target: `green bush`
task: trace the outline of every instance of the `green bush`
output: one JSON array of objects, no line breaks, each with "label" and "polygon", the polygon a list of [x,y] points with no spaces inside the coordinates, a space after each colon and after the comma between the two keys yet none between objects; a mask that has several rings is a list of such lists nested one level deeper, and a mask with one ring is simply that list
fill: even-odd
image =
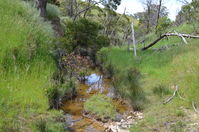
[{"label": "green bush", "polygon": [[96,52],[98,50],[104,46],[108,46],[109,44],[109,40],[107,37],[100,35],[99,34],[99,33],[102,28],[99,24],[95,22],[84,18],[81,18],[75,21],[76,22],[71,21],[67,21],[66,24],[66,29],[65,36],[70,42],[73,46],[73,50],[74,49],[78,47],[85,48],[90,48]]},{"label": "green bush", "polygon": [[116,75],[116,68],[114,68],[112,63],[110,61],[109,63],[105,65],[106,72],[106,76],[107,74],[108,78],[112,78],[114,75],[115,73]]},{"label": "green bush", "polygon": [[59,7],[56,6],[56,5],[48,3],[47,6],[46,11],[46,15],[49,20],[53,20],[52,19],[60,16],[61,12],[60,13]]},{"label": "green bush", "polygon": [[116,109],[112,103],[112,100],[108,97],[107,96],[98,94],[99,95],[94,95],[87,100],[84,104],[84,107],[85,111],[86,111],[99,117],[100,118],[108,118],[115,119],[116,117]]},{"label": "green bush", "polygon": [[156,28],[156,34],[161,35],[166,32],[167,32],[167,30],[172,23],[170,19],[167,17],[162,17],[164,18],[160,18],[159,21],[159,22]]},{"label": "green bush", "polygon": [[113,85],[114,87],[116,92],[124,98],[129,99],[134,110],[139,110],[143,109],[144,105],[146,100],[145,93],[142,88],[140,82],[141,77],[141,73],[135,69],[131,68],[128,69],[123,71],[117,72],[118,73],[114,75],[113,80]]}]

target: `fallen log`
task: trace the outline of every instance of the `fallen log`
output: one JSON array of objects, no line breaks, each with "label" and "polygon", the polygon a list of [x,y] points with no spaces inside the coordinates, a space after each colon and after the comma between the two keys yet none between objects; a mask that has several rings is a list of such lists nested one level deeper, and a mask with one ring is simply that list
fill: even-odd
[{"label": "fallen log", "polygon": [[153,42],[146,46],[147,47],[142,48],[143,51],[148,49],[149,48],[153,46],[158,42],[165,37],[174,36],[176,36],[182,38],[198,38],[199,40],[199,36],[192,35],[188,34],[174,33],[166,33],[162,35],[157,39]]}]

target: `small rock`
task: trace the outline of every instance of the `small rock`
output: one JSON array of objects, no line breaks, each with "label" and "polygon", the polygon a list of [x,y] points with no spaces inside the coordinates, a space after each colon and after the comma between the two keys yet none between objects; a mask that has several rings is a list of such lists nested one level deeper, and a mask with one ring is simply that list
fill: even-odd
[{"label": "small rock", "polygon": [[127,119],[132,119],[132,116],[128,116]]},{"label": "small rock", "polygon": [[116,117],[115,121],[119,122],[123,119],[123,115],[119,114],[117,114]]},{"label": "small rock", "polygon": [[88,126],[85,131],[86,132],[101,132],[95,128],[91,127],[93,126]]},{"label": "small rock", "polygon": [[75,132],[75,130],[74,129],[70,127],[66,127],[65,130],[69,132]]},{"label": "small rock", "polygon": [[126,121],[124,120],[123,118],[120,122],[122,123]]}]

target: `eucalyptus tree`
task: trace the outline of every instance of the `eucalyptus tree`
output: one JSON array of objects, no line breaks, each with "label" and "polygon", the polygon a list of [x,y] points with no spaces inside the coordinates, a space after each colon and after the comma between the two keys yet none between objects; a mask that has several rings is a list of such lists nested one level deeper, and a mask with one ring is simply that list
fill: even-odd
[{"label": "eucalyptus tree", "polygon": [[38,4],[37,7],[40,13],[41,18],[42,17],[45,17],[46,15],[46,9],[48,0],[38,0]]}]

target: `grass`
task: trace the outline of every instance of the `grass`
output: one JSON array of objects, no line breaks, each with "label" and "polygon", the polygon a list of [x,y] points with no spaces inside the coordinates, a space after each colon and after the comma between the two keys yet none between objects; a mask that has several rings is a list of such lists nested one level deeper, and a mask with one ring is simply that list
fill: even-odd
[{"label": "grass", "polygon": [[38,11],[27,3],[23,2],[20,0],[1,0],[0,3],[0,71],[0,113],[1,117],[0,122],[0,131],[30,131],[34,125],[34,121],[39,116],[47,112],[48,107],[48,100],[46,94],[46,90],[51,87],[51,83],[50,79],[52,74],[56,69],[55,66],[54,61],[51,57],[50,52],[50,47],[54,38],[53,31],[51,26],[48,22],[44,22],[42,18],[39,17]]},{"label": "grass", "polygon": [[99,95],[94,95],[87,100],[84,104],[84,107],[85,111],[86,111],[96,116],[98,116],[98,117],[103,119],[104,118],[108,118],[115,119],[116,117],[116,109],[112,103],[112,100],[108,97],[107,96],[98,94]]},{"label": "grass", "polygon": [[158,86],[153,88],[153,93],[156,94],[161,97],[165,95],[167,95],[171,94],[171,91],[167,88],[164,86],[160,85]]},{"label": "grass", "polygon": [[[145,115],[145,119],[132,128],[132,131],[140,129],[142,131],[150,131],[155,128],[165,131],[166,129],[165,122],[169,122],[181,120],[183,119],[183,122],[189,123],[187,113],[186,115],[185,109],[187,109],[193,113],[194,115],[194,111],[192,110],[191,101],[199,103],[199,92],[198,88],[199,74],[199,54],[198,56],[199,48],[199,40],[193,39],[187,39],[189,43],[188,45],[183,44],[179,38],[173,37],[168,40],[164,40],[158,43],[154,48],[158,48],[166,44],[179,44],[178,46],[174,46],[167,50],[163,51],[155,51],[150,49],[146,51],[138,51],[138,56],[136,57],[133,56],[133,52],[128,52],[126,48],[120,48],[114,47],[101,49],[100,53],[103,54],[103,59],[104,65],[111,63],[116,69],[125,71],[130,68],[136,68],[141,72],[144,77],[142,80],[142,86],[147,95],[147,99],[151,102],[147,104],[146,103],[144,111]],[[177,97],[168,104],[164,106],[162,103],[165,97],[170,95],[161,96],[161,98],[154,93],[162,94],[166,92],[171,91],[171,96],[174,90],[172,86],[177,85],[179,86],[179,93],[189,101],[183,101]],[[179,27],[175,27],[178,32],[189,33],[193,30],[192,26],[186,24]],[[154,34],[150,34],[151,38],[150,38],[144,43],[147,44],[154,40],[156,37]],[[176,114],[176,110],[184,112],[182,117],[180,112],[180,114]],[[158,88],[159,86],[163,86],[168,89]],[[139,45],[138,47],[140,48],[143,46]],[[197,120],[193,120],[193,122],[197,122]],[[154,90],[155,86],[157,88]]]}]

